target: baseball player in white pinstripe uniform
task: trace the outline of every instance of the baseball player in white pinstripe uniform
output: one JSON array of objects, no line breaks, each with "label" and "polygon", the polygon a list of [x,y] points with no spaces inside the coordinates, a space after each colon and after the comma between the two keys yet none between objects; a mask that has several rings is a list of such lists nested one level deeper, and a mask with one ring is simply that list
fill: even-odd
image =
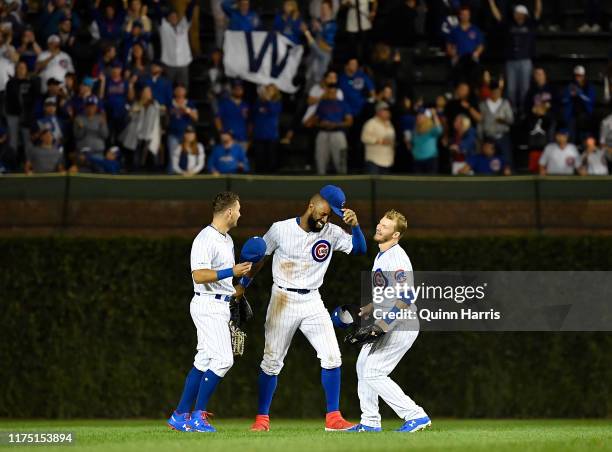
[{"label": "baseball player in white pinstripe uniform", "polygon": [[[168,421],[168,425],[175,430],[198,432],[215,432],[215,428],[208,422],[207,404],[217,385],[233,365],[233,357],[229,325],[230,317],[229,302],[231,295],[235,293],[232,278],[245,276],[251,268],[251,262],[235,264],[234,247],[233,241],[227,231],[236,226],[240,215],[240,204],[238,195],[231,192],[221,192],[213,201],[213,221],[201,231],[194,240],[191,251],[191,265],[194,293],[190,306],[190,312],[197,331],[197,351],[192,368],[187,377],[181,399],[177,408]],[[195,401],[195,409],[191,411]]]},{"label": "baseball player in white pinstripe uniform", "polygon": [[[353,425],[342,418],[339,407],[341,354],[330,317],[318,292],[334,251],[357,254],[363,254],[366,250],[365,238],[359,227],[356,215],[352,210],[343,208],[345,200],[344,192],[337,187],[328,185],[310,199],[307,209],[303,215],[274,223],[263,237],[267,246],[266,255],[273,255],[272,269],[274,282],[265,322],[265,348],[258,381],[259,390],[258,413],[251,429],[255,431],[266,431],[270,430],[269,411],[279,374],[292,339],[299,328],[316,351],[322,367],[321,376],[327,402],[326,431],[345,430]],[[343,218],[344,222],[352,227],[352,236],[339,227],[328,222],[332,210]],[[261,263],[254,267],[254,273],[261,268]]]},{"label": "baseball player in white pinstripe uniform", "polygon": [[[405,422],[398,432],[413,432],[430,426],[431,422],[425,411],[410,398],[389,376],[417,338],[419,329],[419,325],[413,296],[398,298],[394,296],[390,299],[384,299],[377,304],[373,303],[361,308],[360,315],[365,318],[372,316],[376,319],[372,328],[381,335],[376,341],[362,346],[357,362],[358,392],[362,414],[360,423],[348,430],[358,432],[367,431],[382,431],[378,400],[380,396]],[[401,213],[392,210],[387,212],[377,225],[374,240],[378,243],[380,251],[376,257],[372,268],[373,276],[373,285],[395,285],[413,287],[412,264],[404,249],[398,243],[407,228],[406,218]],[[387,315],[392,312],[413,315]]]}]

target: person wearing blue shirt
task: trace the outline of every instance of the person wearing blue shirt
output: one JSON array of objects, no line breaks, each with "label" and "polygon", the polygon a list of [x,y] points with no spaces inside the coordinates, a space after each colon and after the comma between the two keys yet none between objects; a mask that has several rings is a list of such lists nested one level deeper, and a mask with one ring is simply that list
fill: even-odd
[{"label": "person wearing blue shirt", "polygon": [[231,92],[229,97],[223,97],[219,99],[217,114],[215,120],[215,126],[219,132],[223,130],[230,130],[234,138],[246,151],[248,146],[249,137],[248,122],[250,111],[249,105],[244,99],[244,88],[241,81],[235,80],[232,84]]},{"label": "person wearing blue shirt", "polygon": [[296,44],[300,44],[300,40],[302,35],[302,24],[303,22],[301,18],[297,3],[295,0],[285,0],[283,4],[283,12],[276,15],[274,21],[273,30],[278,32]]},{"label": "person wearing blue shirt", "polygon": [[338,86],[335,84],[328,84],[315,112],[314,121],[319,130],[315,143],[315,158],[318,174],[322,175],[326,174],[329,161],[332,160],[335,169],[338,174],[347,174],[347,142],[345,130],[353,124],[353,119],[349,105],[342,100],[338,100],[337,95]]},{"label": "person wearing blue shirt", "polygon": [[502,157],[496,155],[495,140],[486,137],[482,144],[481,153],[467,157],[465,164],[460,170],[459,173],[463,174],[488,175],[510,175],[511,173],[510,167],[508,166]]},{"label": "person wearing blue shirt", "polygon": [[151,87],[154,99],[159,103],[162,108],[169,109],[172,102],[173,92],[171,82],[163,76],[163,67],[160,61],[154,61],[151,65],[150,74],[145,77],[143,81],[143,85]]},{"label": "person wearing blue shirt", "polygon": [[574,78],[568,85],[563,92],[562,99],[563,115],[570,132],[570,141],[575,142],[582,142],[588,135],[593,127],[592,122],[592,118],[595,101],[595,92],[593,86],[586,80],[586,69],[582,66],[576,66],[574,69]]},{"label": "person wearing blue shirt", "polygon": [[281,97],[280,91],[274,84],[259,87],[259,96],[253,107],[253,151],[255,158],[255,168],[258,173],[275,173],[278,166],[279,118],[282,110]]},{"label": "person wearing blue shirt", "polygon": [[231,132],[224,131],[220,133],[221,143],[214,146],[208,162],[208,169],[211,174],[231,174],[240,172],[245,173],[250,171],[250,168],[246,153],[241,146],[234,142]]},{"label": "person wearing blue shirt", "polygon": [[314,19],[313,24],[312,33],[308,28],[305,23],[301,23],[301,29],[305,37],[310,48],[309,60],[307,65],[306,78],[306,92],[321,81],[324,77],[332,58],[333,49],[335,44],[335,37],[337,30],[337,25],[334,19],[333,6],[330,0],[322,0],[320,8],[320,19]]},{"label": "person wearing blue shirt", "polygon": [[479,63],[481,55],[484,50],[484,40],[483,35],[479,28],[471,23],[471,12],[468,6],[462,6],[459,12],[459,24],[451,30],[448,39],[446,49],[452,65],[454,69],[453,77],[456,82],[461,80],[466,81],[473,81],[478,79]]},{"label": "person wearing blue shirt", "polygon": [[100,0],[96,0],[90,9],[90,13],[93,18],[96,25],[97,25],[99,34],[102,41],[118,44],[121,40],[123,33],[123,27],[125,16],[125,12],[122,8],[117,10],[115,5],[111,3],[107,3],[104,7],[104,9],[100,8],[101,2]]},{"label": "person wearing blue shirt", "polygon": [[[169,122],[167,132],[167,142],[168,152],[171,153],[182,142],[184,133],[188,126],[194,126],[199,117],[199,113],[193,102],[187,98],[187,91],[185,87],[181,85],[177,85],[174,90],[174,96],[168,111]],[[167,168],[169,173],[172,173],[172,162],[169,157]]]},{"label": "person wearing blue shirt", "polygon": [[339,87],[343,92],[345,100],[349,106],[353,117],[359,116],[368,99],[375,97],[375,89],[373,81],[360,69],[358,59],[352,58],[347,61],[344,71],[339,78]]},{"label": "person wearing blue shirt", "polygon": [[228,30],[250,32],[258,30],[260,27],[260,19],[256,12],[250,10],[250,0],[238,0],[238,3],[233,0],[224,0],[222,3],[222,8],[229,19]]},{"label": "person wearing blue shirt", "polygon": [[99,98],[104,99],[104,108],[108,115],[108,123],[112,139],[118,135],[122,131],[126,124],[128,115],[127,104],[134,99],[134,84],[126,81],[123,77],[123,69],[121,63],[114,62],[111,69],[111,75],[107,79],[102,72],[100,75],[99,93],[98,94]]}]

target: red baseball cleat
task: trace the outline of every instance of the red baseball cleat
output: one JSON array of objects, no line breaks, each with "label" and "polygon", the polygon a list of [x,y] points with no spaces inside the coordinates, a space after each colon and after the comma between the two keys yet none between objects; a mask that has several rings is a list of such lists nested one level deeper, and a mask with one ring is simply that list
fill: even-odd
[{"label": "red baseball cleat", "polygon": [[340,411],[334,411],[326,414],[326,418],[325,431],[331,432],[334,431],[345,431],[350,428],[354,426],[355,424],[349,422],[344,419]]},{"label": "red baseball cleat", "polygon": [[252,431],[269,431],[270,429],[270,424],[269,415],[261,415],[257,414],[255,420],[250,429]]}]

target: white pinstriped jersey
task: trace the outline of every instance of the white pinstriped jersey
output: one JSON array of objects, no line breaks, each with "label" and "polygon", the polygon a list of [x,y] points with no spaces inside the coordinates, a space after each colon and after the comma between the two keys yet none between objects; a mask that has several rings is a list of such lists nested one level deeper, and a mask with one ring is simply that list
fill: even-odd
[{"label": "white pinstriped jersey", "polygon": [[[399,285],[403,286],[405,284],[411,288],[414,284],[413,270],[411,262],[405,250],[398,244],[383,252],[379,252],[374,261],[372,269],[374,279],[376,280],[378,272],[382,272],[385,279],[389,279],[384,283],[387,285]],[[391,300],[385,300],[383,306],[389,304],[390,307],[395,304],[395,297]]]},{"label": "white pinstriped jersey", "polygon": [[273,223],[263,238],[267,244],[266,255],[274,253],[272,267],[274,283],[278,286],[288,288],[316,290],[322,285],[325,273],[329,265],[333,251],[341,251],[348,254],[352,251],[352,236],[335,224],[327,223],[320,232],[305,232],[298,223],[299,217]]},{"label": "white pinstriped jersey", "polygon": [[[225,235],[216,230],[212,225],[209,225],[201,230],[194,240],[191,249],[191,270],[209,269],[217,271],[223,269],[230,268],[235,265],[234,246],[231,236],[227,233]],[[235,292],[232,282],[232,278],[225,278],[224,280],[206,284],[198,284],[193,281],[194,288],[194,292],[213,294],[218,294],[231,295]]]}]

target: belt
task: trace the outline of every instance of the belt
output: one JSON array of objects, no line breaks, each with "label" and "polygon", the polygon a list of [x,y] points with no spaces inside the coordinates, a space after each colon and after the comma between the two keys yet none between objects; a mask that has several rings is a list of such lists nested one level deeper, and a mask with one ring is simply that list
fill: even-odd
[{"label": "belt", "polygon": [[300,289],[290,288],[286,288],[279,286],[277,286],[281,289],[292,292],[295,292],[302,295],[307,294],[310,292],[312,291],[308,289]]},{"label": "belt", "polygon": [[[227,295],[215,294],[214,297],[217,300],[222,300],[228,302],[231,300],[231,296]],[[207,295],[214,295],[212,294],[202,294],[198,292],[194,292],[196,296]]]}]

